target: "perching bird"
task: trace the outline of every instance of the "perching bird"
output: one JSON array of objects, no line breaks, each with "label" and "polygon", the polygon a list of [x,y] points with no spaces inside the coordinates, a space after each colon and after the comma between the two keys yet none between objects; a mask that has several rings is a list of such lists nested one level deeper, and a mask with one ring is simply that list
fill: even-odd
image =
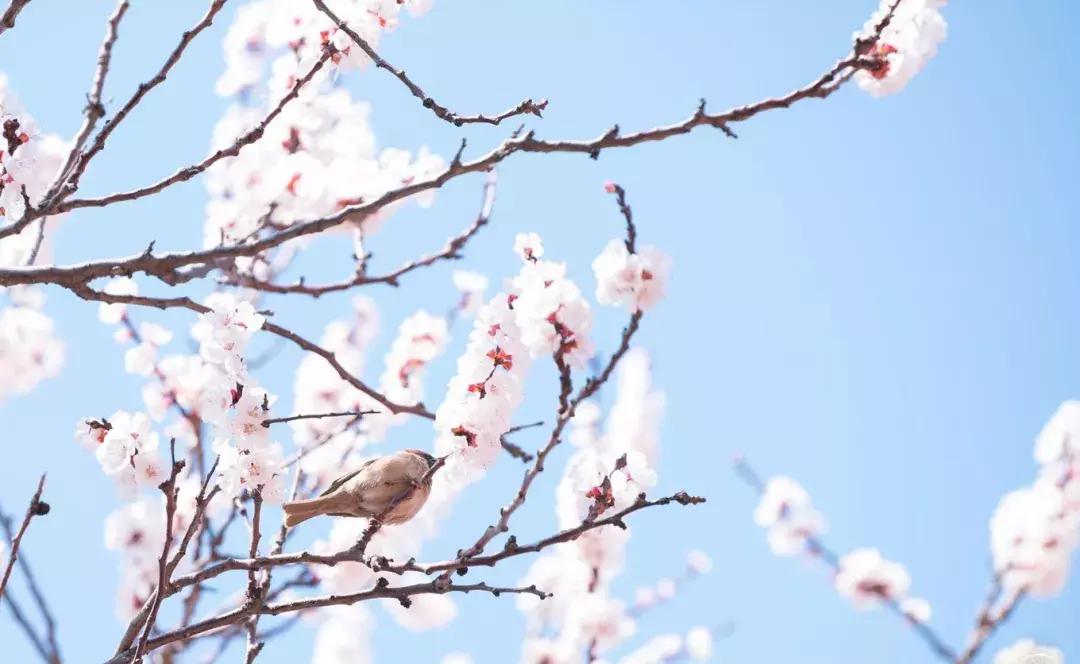
[{"label": "perching bird", "polygon": [[380,517],[382,524],[398,524],[410,520],[426,502],[431,488],[431,478],[427,473],[438,461],[431,454],[415,449],[408,449],[370,460],[359,469],[337,479],[317,498],[286,503],[283,507],[286,513],[285,525],[290,528],[314,516],[324,515],[372,518]]}]

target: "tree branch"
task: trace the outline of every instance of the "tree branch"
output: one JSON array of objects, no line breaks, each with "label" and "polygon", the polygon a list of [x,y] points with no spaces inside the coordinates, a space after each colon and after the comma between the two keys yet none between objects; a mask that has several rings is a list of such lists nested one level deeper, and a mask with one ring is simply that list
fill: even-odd
[{"label": "tree branch", "polygon": [[30,0],[11,0],[8,7],[0,17],[0,35],[6,31],[15,27],[15,22],[19,13],[29,4]]},{"label": "tree branch", "polygon": [[18,558],[19,547],[32,519],[36,516],[42,516],[48,514],[50,507],[47,503],[41,500],[45,482],[44,473],[39,480],[37,488],[30,501],[18,530],[12,539],[7,563],[2,576],[0,576],[0,598],[2,598],[14,566]]},{"label": "tree branch", "polygon": [[440,119],[459,127],[465,124],[473,124],[478,123],[496,125],[509,118],[526,114],[542,117],[542,113],[546,108],[548,103],[545,98],[535,103],[531,98],[524,100],[516,106],[495,116],[476,115],[470,116],[463,116],[453,112],[439,104],[410,79],[403,70],[396,68],[378,54],[356,31],[351,28],[329,9],[323,0],[313,0],[315,6],[324,14],[358,46],[374,63],[379,68],[386,70],[394,76],[418,99]]},{"label": "tree branch", "polygon": [[175,184],[185,182],[201,174],[217,162],[225,158],[237,156],[243,148],[256,142],[262,138],[268,125],[279,115],[289,103],[296,99],[303,88],[308,85],[330,59],[334,52],[331,48],[327,48],[315,62],[309,71],[295,82],[290,90],[259,123],[239,137],[230,146],[218,150],[198,163],[180,169],[171,175],[153,184],[129,191],[116,193],[99,198],[70,200],[57,206],[57,213],[88,207],[103,207],[119,202],[136,200],[159,192]]},{"label": "tree branch", "polygon": [[579,141],[547,141],[536,138],[534,132],[513,135],[497,147],[479,158],[466,162],[457,157],[438,175],[391,190],[373,200],[344,208],[333,215],[296,223],[267,237],[237,245],[222,246],[204,250],[159,254],[147,252],[131,257],[55,267],[13,268],[0,270],[0,286],[48,283],[63,285],[74,280],[85,282],[96,278],[122,276],[142,272],[174,285],[205,274],[205,270],[186,273],[181,269],[202,266],[212,269],[224,262],[239,257],[250,257],[295,239],[320,232],[374,214],[389,204],[422,192],[439,188],[451,180],[469,173],[486,171],[516,153],[581,153],[596,157],[605,149],[630,147],[688,133],[698,127],[714,127],[732,134],[729,125],[745,121],[761,113],[788,107],[804,99],[828,97],[855,70],[877,67],[876,61],[853,55],[839,61],[828,71],[810,84],[780,97],[770,98],[718,114],[706,114],[703,102],[695,112],[681,122],[623,135],[616,125],[595,139]]},{"label": "tree branch", "polygon": [[157,587],[154,591],[149,612],[140,638],[130,659],[131,664],[140,664],[145,653],[150,652],[147,648],[148,640],[156,622],[157,615],[166,593],[169,567],[168,558],[173,536],[173,524],[177,501],[176,478],[185,465],[183,460],[177,461],[175,454],[175,438],[170,442],[172,464],[169,479],[159,486],[166,498],[165,515],[165,536],[159,560],[159,571]]},{"label": "tree branch", "polygon": [[[504,594],[532,594],[545,599],[548,595],[534,586],[521,588],[509,587],[493,587],[483,583],[467,585],[439,585],[433,582],[404,586],[392,587],[382,579],[373,590],[343,595],[332,595],[257,607],[242,606],[189,626],[159,635],[148,640],[146,653],[166,645],[185,640],[238,623],[256,613],[263,615],[278,615],[329,606],[354,604],[375,599],[395,599],[405,604],[412,596],[430,594],[485,592],[497,596]],[[129,659],[127,651],[110,659],[106,664],[122,664]]]},{"label": "tree branch", "polygon": [[318,298],[324,294],[346,290],[358,286],[372,284],[385,284],[395,287],[399,286],[399,279],[406,274],[418,269],[429,266],[442,260],[453,260],[461,258],[461,252],[467,243],[485,226],[489,223],[495,199],[495,188],[497,180],[494,169],[488,173],[484,186],[482,207],[475,221],[460,233],[449,239],[441,251],[406,262],[394,271],[378,276],[368,276],[364,270],[359,271],[353,278],[340,282],[315,286],[306,285],[303,278],[293,285],[282,285],[250,276],[231,273],[226,278],[227,283],[266,292],[281,294],[298,293]]}]

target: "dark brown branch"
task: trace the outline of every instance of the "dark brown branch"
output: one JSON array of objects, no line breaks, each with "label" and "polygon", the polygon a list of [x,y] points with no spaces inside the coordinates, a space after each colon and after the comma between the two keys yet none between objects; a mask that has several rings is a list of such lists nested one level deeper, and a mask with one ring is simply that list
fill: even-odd
[{"label": "dark brown branch", "polygon": [[18,15],[29,3],[32,0],[11,0],[8,7],[0,17],[0,34],[15,27],[15,22]]},{"label": "dark brown branch", "polygon": [[141,636],[130,659],[131,664],[138,664],[148,651],[147,644],[156,622],[157,614],[164,599],[168,581],[169,557],[173,536],[173,523],[176,510],[178,490],[176,484],[177,477],[186,464],[183,460],[176,460],[175,451],[175,438],[170,444],[172,462],[169,479],[162,483],[159,488],[165,496],[165,536],[158,564],[159,571],[157,584]]},{"label": "dark brown branch", "polygon": [[[456,157],[445,170],[438,175],[391,190],[370,201],[347,207],[330,216],[296,223],[267,237],[243,244],[223,246],[210,249],[156,255],[148,251],[132,257],[53,267],[0,269],[0,286],[40,283],[69,284],[73,279],[84,282],[101,277],[129,276],[140,271],[173,285],[187,281],[237,257],[250,257],[300,237],[315,234],[373,214],[390,204],[422,192],[439,188],[451,180],[469,173],[486,171],[516,153],[579,153],[597,156],[604,149],[629,147],[681,135],[703,126],[725,129],[731,124],[745,121],[763,112],[788,107],[804,99],[826,97],[837,89],[834,83],[855,70],[874,66],[873,62],[856,56],[851,56],[842,60],[811,84],[780,97],[771,98],[715,115],[706,113],[702,104],[686,119],[678,123],[623,135],[614,127],[597,138],[583,141],[548,141],[537,139],[532,131],[513,136],[485,155],[467,163]],[[196,268],[187,273],[184,268]]]},{"label": "dark brown branch", "polygon": [[412,560],[402,563],[395,563],[384,558],[358,555],[357,546],[332,554],[323,555],[306,552],[268,556],[263,558],[245,560],[228,559],[173,581],[173,592],[187,586],[202,583],[229,571],[260,569],[289,565],[306,565],[319,564],[331,566],[344,562],[362,562],[378,573],[403,574],[407,572],[417,572],[431,574],[453,571],[460,571],[473,567],[492,567],[500,561],[525,554],[538,552],[556,544],[575,540],[586,532],[608,526],[626,528],[625,517],[643,509],[675,503],[686,506],[705,502],[704,498],[680,492],[651,501],[640,495],[634,504],[604,518],[583,522],[575,527],[564,530],[530,544],[518,544],[513,537],[500,552],[483,556],[475,556],[466,560],[454,559],[431,563],[418,563]]},{"label": "dark brown branch", "polygon": [[[258,607],[242,606],[195,624],[159,635],[150,639],[147,645],[147,653],[174,642],[185,640],[238,623],[256,613],[263,615],[277,615],[336,605],[349,605],[376,599],[394,599],[407,604],[412,596],[430,594],[485,592],[497,596],[504,594],[531,594],[546,599],[547,594],[533,586],[519,588],[513,587],[493,587],[483,583],[465,585],[457,584],[440,585],[433,582],[394,587],[381,580],[373,590],[343,595],[332,595],[269,605]],[[122,653],[109,660],[106,664],[121,664],[129,660],[128,653]]]},{"label": "dark brown branch", "polygon": [[485,226],[489,223],[495,199],[495,188],[497,180],[495,172],[491,171],[486,178],[481,209],[475,221],[460,233],[449,239],[441,251],[406,262],[394,271],[381,275],[371,276],[362,270],[352,278],[338,283],[311,286],[304,283],[303,279],[292,285],[283,285],[257,279],[248,275],[231,274],[226,277],[226,282],[265,292],[280,294],[296,293],[317,297],[328,293],[346,290],[357,286],[373,284],[385,284],[395,287],[399,286],[399,279],[404,275],[442,260],[454,260],[462,257],[461,251],[469,241]]},{"label": "dark brown branch", "polygon": [[[256,490],[252,497],[254,503],[251,532],[251,541],[249,549],[249,556],[253,558],[258,555],[259,544],[261,536],[261,524],[262,498],[260,493]],[[261,651],[263,646],[257,639],[258,614],[256,613],[246,622],[247,640],[245,659],[246,664],[251,664]],[[261,592],[262,588],[257,579],[257,570],[251,569],[248,574],[248,582],[246,598],[246,603],[251,606],[257,607],[262,605]]]},{"label": "dark brown branch", "polygon": [[268,125],[284,110],[285,106],[297,98],[302,89],[307,86],[333,55],[333,51],[328,48],[322,54],[307,73],[296,81],[291,89],[259,123],[236,139],[230,146],[218,150],[198,163],[179,169],[171,175],[151,185],[94,199],[73,199],[57,206],[56,213],[87,207],[103,207],[119,202],[136,200],[159,192],[173,185],[187,181],[201,174],[217,162],[225,158],[237,156],[243,148],[256,142],[262,138]]},{"label": "dark brown branch", "polygon": [[531,99],[526,99],[514,107],[494,116],[477,115],[463,116],[453,112],[438,103],[426,93],[401,70],[395,67],[383,58],[357,33],[332,12],[322,0],[313,0],[316,7],[323,13],[358,46],[374,63],[379,68],[384,69],[394,76],[418,99],[439,118],[456,126],[478,123],[496,125],[509,118],[526,114],[541,117],[548,103],[545,99],[535,102]]},{"label": "dark brown branch", "polygon": [[[16,560],[20,570],[23,574],[28,588],[45,625],[44,641],[41,650],[43,659],[54,664],[58,664],[61,660],[57,636],[57,630],[55,618],[32,569],[24,554]],[[20,619],[18,615],[19,609],[9,592],[6,599],[10,602],[17,621],[27,632],[29,638],[37,644],[41,639],[29,624]],[[0,510],[0,527],[4,532],[4,537],[10,547],[13,543],[15,535],[10,518]]]},{"label": "dark brown branch", "polygon": [[292,421],[310,419],[318,419],[340,417],[351,417],[359,419],[365,415],[378,414],[380,411],[372,410],[365,410],[361,411],[352,411],[311,414],[300,414],[277,418],[271,418],[263,421],[262,426],[268,428],[271,424],[288,422]]},{"label": "dark brown branch", "polygon": [[44,209],[50,209],[67,181],[85,144],[90,137],[98,122],[107,113],[102,101],[105,83],[110,69],[113,49],[119,35],[119,25],[129,7],[129,0],[119,0],[113,13],[107,22],[106,32],[98,52],[97,62],[84,110],[83,122],[77,132],[67,157],[55,180],[50,186],[42,200]]},{"label": "dark brown branch", "polygon": [[37,488],[31,499],[19,528],[12,538],[7,563],[0,581],[0,598],[2,598],[14,566],[18,558],[19,547],[32,519],[36,516],[42,516],[48,513],[50,509],[48,504],[41,500],[45,482],[45,475],[42,475],[38,483]]},{"label": "dark brown branch", "polygon": [[[392,402],[379,392],[367,385],[341,365],[334,353],[279,325],[265,321],[262,329],[292,342],[304,350],[322,357],[342,379],[371,398],[394,414],[406,413],[434,420],[434,414],[427,410],[422,403],[409,405]],[[77,280],[66,280],[60,284],[85,300],[113,303],[132,304],[162,309],[181,308],[201,313],[211,311],[208,307],[198,303],[188,297],[164,298],[134,295],[112,294],[96,290]]]},{"label": "dark brown branch", "polygon": [[[571,372],[565,357],[566,339],[562,338],[552,357],[559,371],[560,390],[558,399],[559,405],[556,423],[546,444],[538,452],[532,466],[526,471],[520,486],[512,500],[500,510],[500,516],[496,523],[488,526],[474,544],[458,554],[458,561],[465,561],[483,552],[488,543],[499,534],[508,531],[510,518],[524,502],[534,480],[544,469],[544,462],[553,449],[560,443],[565,426],[573,417],[579,405],[594,394],[609,379],[618,363],[629,349],[631,339],[638,329],[643,314],[639,309],[632,314],[628,325],[623,331],[619,346],[598,375],[588,379],[575,396],[570,398],[573,387]],[[637,232],[632,222],[628,221],[627,228],[628,238]],[[563,337],[563,329],[556,324],[556,331]]]},{"label": "dark brown branch", "polygon": [[52,212],[50,208],[55,205],[65,196],[77,190],[80,180],[91,160],[104,149],[107,140],[115,130],[142,101],[150,91],[165,81],[172,68],[179,62],[187,48],[201,32],[208,28],[227,0],[212,0],[206,12],[197,24],[183,33],[179,42],[156,74],[148,80],[140,84],[133,95],[105,125],[97,135],[89,149],[82,153],[74,165],[64,187],[40,213],[48,215]]},{"label": "dark brown branch", "polygon": [[616,197],[617,205],[626,222],[627,231],[626,235],[625,244],[628,252],[632,254],[636,253],[636,227],[633,220],[632,211],[627,202],[625,189],[616,183],[610,183],[609,186],[612,192]]}]

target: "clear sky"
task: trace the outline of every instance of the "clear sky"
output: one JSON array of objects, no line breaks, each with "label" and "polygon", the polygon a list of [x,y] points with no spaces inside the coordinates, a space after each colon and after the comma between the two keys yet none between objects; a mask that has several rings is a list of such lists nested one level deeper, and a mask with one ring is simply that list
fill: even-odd
[{"label": "clear sky", "polygon": [[[737,629],[717,647],[717,661],[859,664],[932,661],[923,644],[890,614],[854,612],[815,565],[773,557],[750,515],[756,499],[730,472],[731,454],[743,450],[764,474],[787,473],[802,481],[830,522],[829,542],[840,551],[872,545],[910,569],[913,593],[931,600],[935,626],[954,645],[963,641],[989,578],[988,519],[1001,495],[1034,479],[1031,441],[1060,401],[1080,396],[1080,270],[1077,266],[1080,80],[1074,34],[1080,11],[1070,0],[954,2],[943,10],[951,32],[939,55],[902,95],[877,101],[853,88],[742,124],[737,142],[707,131],[590,160],[580,156],[521,156],[502,167],[494,222],[471,246],[463,265],[500,277],[516,269],[509,248],[516,231],[541,231],[550,256],[567,259],[578,281],[592,289],[589,262],[621,223],[600,185],[609,178],[627,187],[643,241],[663,248],[676,260],[670,297],[647,318],[639,340],[653,352],[656,381],[668,394],[660,488],[706,494],[710,503],[694,510],[658,510],[635,517],[629,567],[617,587],[626,593],[680,569],[686,551],[699,546],[715,557],[715,571],[639,624],[639,637],[732,620]],[[550,98],[549,112],[533,125],[546,138],[591,138],[616,120],[627,130],[671,122],[688,114],[701,96],[717,109],[785,92],[828,69],[873,9],[873,0],[710,2],[437,0],[434,11],[385,39],[384,51],[447,105],[464,113],[501,110],[529,96]],[[65,374],[1,405],[0,504],[21,511],[39,472],[48,471],[52,515],[35,522],[25,547],[58,614],[63,646],[71,662],[95,662],[110,653],[122,628],[113,613],[118,557],[102,547],[102,520],[117,504],[111,484],[70,437],[76,418],[139,406],[139,381],[122,373],[122,353],[92,306],[51,290],[48,306],[69,348]],[[211,89],[221,67],[222,19],[111,141],[83,183],[89,195],[142,184],[204,156],[212,126],[226,104]],[[75,132],[110,2],[35,0],[0,42],[0,68],[45,131]],[[55,238],[60,262],[136,252],[156,238],[160,250],[200,243],[204,194],[197,180],[148,201],[70,215]],[[446,631],[413,636],[382,615],[375,639],[377,661],[401,661],[396,648],[408,648],[413,662],[434,662],[451,649],[471,652],[481,664],[515,661],[522,622],[509,599],[461,598],[461,616]],[[496,143],[509,128],[458,130],[434,119],[386,75],[348,74],[374,109],[372,122],[382,144],[452,153],[463,134],[477,153]],[[136,0],[122,29],[108,94],[125,99],[203,10],[203,4]],[[402,212],[374,241],[381,265],[435,248],[475,216],[481,182],[478,178],[454,183],[431,210]],[[988,647],[991,652],[1024,635],[1060,647],[1080,661],[1080,583],[1053,600],[1027,602]],[[480,533],[521,472],[508,459],[466,499],[429,554],[441,558]],[[412,278],[398,291],[374,288],[386,324],[372,358],[380,359],[399,321],[419,305],[441,312],[452,298],[446,267]],[[345,311],[346,297],[296,304],[272,303],[280,320],[311,336]],[[565,450],[524,510],[519,540],[553,528],[551,493]],[[286,351],[259,376],[289,404],[297,353]],[[314,631],[302,625],[283,647],[260,656],[265,663],[305,661]],[[540,372],[520,421],[551,416],[551,374]],[[8,619],[0,618],[4,661],[31,662],[31,652]],[[387,442],[392,447],[426,446],[430,430],[413,427]],[[612,348],[621,319],[606,313],[598,320],[600,347]],[[428,383],[443,386],[466,330],[458,326],[455,345]],[[138,312],[145,319],[190,324],[190,317]],[[521,563],[489,578],[513,582],[524,568]],[[322,248],[331,267],[341,253]]]}]

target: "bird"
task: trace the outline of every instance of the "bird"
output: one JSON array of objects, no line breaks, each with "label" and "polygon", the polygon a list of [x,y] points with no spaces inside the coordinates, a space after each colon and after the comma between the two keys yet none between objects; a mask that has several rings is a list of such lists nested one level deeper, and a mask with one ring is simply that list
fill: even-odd
[{"label": "bird", "polygon": [[439,461],[433,456],[418,449],[405,449],[392,454],[371,459],[358,469],[335,480],[318,498],[284,503],[285,526],[291,528],[315,516],[326,515],[377,519],[384,525],[402,524],[414,517],[426,502],[431,490],[432,470]]}]

